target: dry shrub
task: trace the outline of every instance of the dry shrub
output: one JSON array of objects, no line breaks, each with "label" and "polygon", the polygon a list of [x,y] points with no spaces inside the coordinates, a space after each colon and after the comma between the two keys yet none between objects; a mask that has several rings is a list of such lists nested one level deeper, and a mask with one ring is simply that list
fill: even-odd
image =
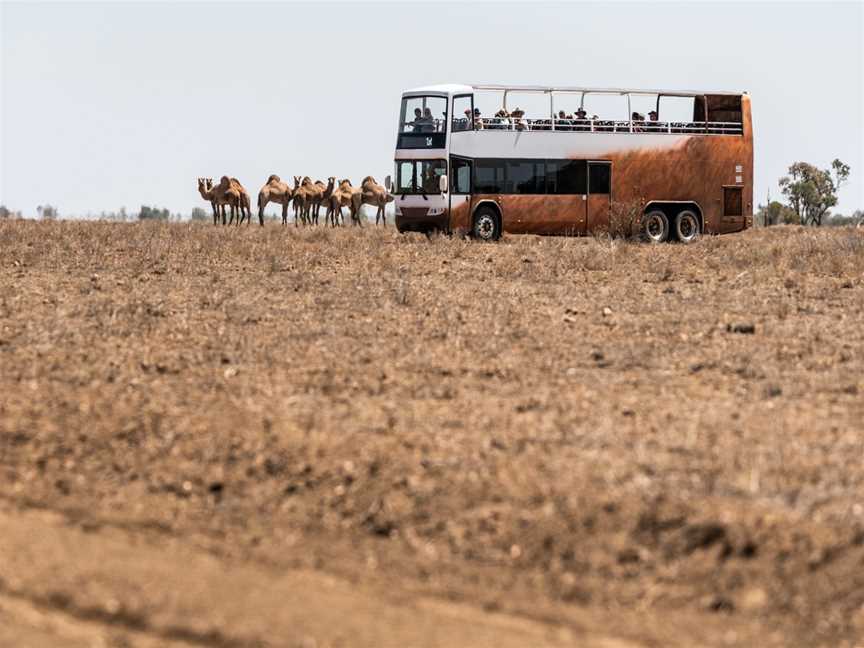
[{"label": "dry shrub", "polygon": [[634,240],[639,238],[641,234],[641,224],[643,212],[643,204],[641,200],[633,200],[629,201],[612,201],[610,206],[609,235],[613,238],[617,238],[629,240]]}]

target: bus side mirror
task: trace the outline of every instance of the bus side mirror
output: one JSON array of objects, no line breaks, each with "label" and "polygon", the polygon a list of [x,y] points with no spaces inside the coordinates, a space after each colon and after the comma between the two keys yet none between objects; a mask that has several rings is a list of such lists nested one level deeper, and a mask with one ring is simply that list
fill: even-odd
[{"label": "bus side mirror", "polygon": [[384,180],[384,186],[386,190],[388,193],[392,193],[392,180],[390,175],[387,175]]},{"label": "bus side mirror", "polygon": [[439,177],[439,188],[441,193],[447,193],[448,189],[448,178],[445,174]]}]

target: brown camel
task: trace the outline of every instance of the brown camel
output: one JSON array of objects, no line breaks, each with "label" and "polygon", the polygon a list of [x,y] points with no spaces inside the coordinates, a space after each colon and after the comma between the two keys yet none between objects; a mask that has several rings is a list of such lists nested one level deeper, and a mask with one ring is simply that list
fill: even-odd
[{"label": "brown camel", "polygon": [[361,191],[355,197],[355,209],[357,221],[359,222],[360,208],[365,204],[372,205],[377,207],[376,218],[376,226],[380,219],[386,227],[386,219],[385,208],[386,204],[393,201],[394,197],[382,186],[378,184],[372,176],[367,176],[361,184]]},{"label": "brown camel", "polygon": [[221,183],[215,186],[212,178],[205,178],[205,187],[208,193],[217,206],[221,211],[222,224],[226,225],[226,218],[225,205],[230,206],[230,220],[227,224],[232,224],[235,218],[237,209],[241,203],[241,195],[236,189],[230,186],[230,182]]},{"label": "brown camel", "polygon": [[354,221],[353,200],[352,200],[355,190],[348,179],[344,179],[339,182],[339,186],[334,189],[328,199],[328,206],[325,215],[325,226],[329,219],[333,227],[335,227],[340,218],[344,226],[344,218],[342,215],[342,207],[348,207],[351,213],[352,221]]},{"label": "brown camel", "polygon": [[[314,222],[317,227],[319,220],[320,210],[322,205],[329,205],[329,199],[333,192],[334,191],[336,179],[332,176],[328,178],[328,182],[321,196],[317,201],[315,207]],[[325,226],[327,222],[326,211],[325,213]]]},{"label": "brown camel", "polygon": [[308,199],[305,206],[306,210],[306,219],[308,223],[317,225],[320,208],[326,189],[326,185],[320,180],[313,182],[306,176],[303,181],[307,189]]},{"label": "brown camel", "polygon": [[208,186],[204,178],[199,177],[197,180],[198,182],[198,190],[202,198],[210,202],[213,212],[213,224],[218,225],[219,209],[216,200],[213,194],[212,189],[208,189]]},{"label": "brown camel", "polygon": [[301,219],[304,225],[306,224],[306,212],[310,197],[307,184],[308,177],[301,181],[300,177],[295,176],[294,179],[295,184],[293,192],[294,212],[294,217],[295,227],[299,226]]},{"label": "brown camel", "polygon": [[223,176],[220,180],[220,186],[234,190],[239,196],[239,217],[237,223],[238,226],[242,224],[244,219],[247,221],[247,224],[251,224],[251,199],[248,193],[239,181],[233,177]]},{"label": "brown camel", "polygon": [[280,177],[274,174],[270,176],[265,184],[259,192],[258,199],[258,208],[259,224],[264,225],[264,210],[269,202],[273,202],[282,205],[282,224],[287,225],[288,206],[292,199],[293,191],[291,187],[286,183],[281,181]]}]

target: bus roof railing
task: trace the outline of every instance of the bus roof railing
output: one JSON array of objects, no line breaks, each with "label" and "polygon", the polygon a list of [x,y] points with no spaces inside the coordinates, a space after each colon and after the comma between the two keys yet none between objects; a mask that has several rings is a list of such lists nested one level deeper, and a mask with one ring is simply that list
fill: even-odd
[{"label": "bus roof railing", "polygon": [[744,91],[686,90],[641,89],[631,88],[610,88],[555,86],[511,85],[489,84],[469,84],[476,91],[524,92],[547,93],[592,93],[615,94],[681,96],[685,97],[711,95],[741,96],[748,93]]},{"label": "bus roof railing", "polygon": [[743,134],[743,124],[739,122],[699,121],[667,121],[563,118],[518,118],[482,117],[469,123],[465,118],[454,118],[454,131],[469,130],[477,130],[490,131],[497,130],[539,132],[546,131],[596,133],[635,133],[680,134],[735,135]]}]

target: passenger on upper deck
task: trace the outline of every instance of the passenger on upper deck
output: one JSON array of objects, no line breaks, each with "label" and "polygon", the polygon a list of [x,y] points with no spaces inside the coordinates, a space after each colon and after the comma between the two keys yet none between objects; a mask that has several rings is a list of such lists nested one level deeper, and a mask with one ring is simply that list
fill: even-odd
[{"label": "passenger on upper deck", "polygon": [[474,108],[474,126],[475,130],[480,130],[484,129],[484,125],[479,108]]},{"label": "passenger on upper deck", "polygon": [[557,117],[556,130],[571,130],[571,124],[572,116],[568,116],[564,110],[559,110]]},{"label": "passenger on upper deck", "polygon": [[497,125],[493,128],[500,129],[509,129],[510,125],[509,114],[504,108],[495,113],[495,122]]},{"label": "passenger on upper deck", "polygon": [[577,125],[575,129],[581,131],[586,131],[591,129],[587,123],[587,114],[584,108],[580,106],[575,115],[576,123]]},{"label": "passenger on upper deck", "polygon": [[513,121],[515,129],[520,131],[529,130],[528,122],[524,117],[524,112],[518,107],[511,112],[511,116],[514,118]]},{"label": "passenger on upper deck", "polygon": [[648,112],[648,115],[650,124],[645,129],[651,131],[657,131],[662,129],[657,123],[658,119],[658,115],[657,111],[653,110]]}]

